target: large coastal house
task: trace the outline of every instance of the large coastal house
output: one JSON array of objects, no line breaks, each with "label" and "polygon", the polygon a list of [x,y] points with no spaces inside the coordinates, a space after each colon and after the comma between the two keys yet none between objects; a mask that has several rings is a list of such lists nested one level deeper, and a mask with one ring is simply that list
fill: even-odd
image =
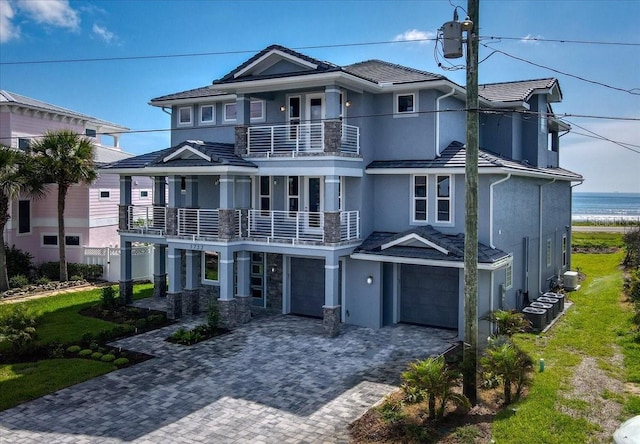
[{"label": "large coastal house", "polygon": [[[156,244],[154,281],[157,295],[166,298],[171,317],[204,309],[209,298],[217,298],[223,320],[229,325],[249,321],[253,305],[285,313],[322,318],[328,334],[337,335],[341,322],[374,328],[401,322],[454,329],[463,338],[463,261],[465,214],[465,89],[442,76],[374,59],[341,67],[279,46],[270,46],[210,85],[152,99],[150,104],[171,112],[171,147],[107,165],[104,171],[120,174],[120,225],[123,293],[130,296],[130,247],[136,241]],[[478,277],[479,317],[496,308],[519,308],[548,288],[550,278],[570,268],[571,185],[582,177],[559,167],[559,134],[571,128],[554,116],[551,106],[563,98],[557,79],[546,78],[480,86],[479,222]],[[139,208],[133,201],[132,175],[154,177],[153,206]],[[489,334],[490,323],[479,323],[480,334]]]},{"label": "large coastal house", "polygon": [[[98,165],[105,164],[133,156],[122,151],[119,145],[119,135],[128,128],[5,90],[0,90],[0,144],[28,152],[31,141],[42,136],[48,131],[68,129],[84,136],[93,142],[95,150],[95,160]],[[119,179],[117,175],[101,172],[97,181],[91,185],[79,184],[72,186],[67,194],[65,216],[66,257],[68,262],[83,262],[83,247],[114,247],[119,245],[118,225]],[[31,254],[35,264],[59,259],[58,243],[56,185],[49,185],[44,198],[34,199],[23,195],[11,203],[10,218],[5,228],[5,242]],[[145,177],[135,179],[135,203],[140,205],[151,204],[151,181]]]}]

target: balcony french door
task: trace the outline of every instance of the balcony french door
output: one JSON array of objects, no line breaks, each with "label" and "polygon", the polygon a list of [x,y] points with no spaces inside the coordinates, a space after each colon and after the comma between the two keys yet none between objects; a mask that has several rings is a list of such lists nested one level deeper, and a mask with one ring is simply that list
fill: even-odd
[{"label": "balcony french door", "polygon": [[306,222],[306,228],[313,229],[322,229],[320,213],[323,211],[324,206],[323,201],[323,197],[322,181],[321,177],[305,177],[305,211],[309,212]]},{"label": "balcony french door", "polygon": [[312,94],[306,96],[306,118],[308,125],[305,125],[306,137],[306,146],[314,150],[323,151],[323,125],[322,123],[325,116],[324,95],[322,94]]}]

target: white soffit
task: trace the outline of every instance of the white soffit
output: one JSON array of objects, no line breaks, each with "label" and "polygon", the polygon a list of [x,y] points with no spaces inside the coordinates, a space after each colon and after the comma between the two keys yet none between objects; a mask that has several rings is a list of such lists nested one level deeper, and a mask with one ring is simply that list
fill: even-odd
[{"label": "white soffit", "polygon": [[384,244],[381,246],[381,250],[385,250],[391,247],[396,246],[406,246],[426,248],[432,248],[448,256],[449,251],[442,247],[414,233],[411,233],[407,235]]}]

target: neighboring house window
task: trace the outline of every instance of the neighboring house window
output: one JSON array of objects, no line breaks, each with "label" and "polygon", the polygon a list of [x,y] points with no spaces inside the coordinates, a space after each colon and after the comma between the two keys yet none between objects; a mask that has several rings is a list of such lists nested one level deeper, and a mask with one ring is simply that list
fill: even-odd
[{"label": "neighboring house window", "polygon": [[190,107],[180,107],[178,110],[178,124],[181,125],[187,125],[192,123],[192,108]]},{"label": "neighboring house window", "polygon": [[271,200],[271,176],[261,176],[259,183],[259,203],[260,207],[259,209],[265,211],[263,212],[268,212],[271,208],[270,204]]},{"label": "neighboring house window", "polygon": [[254,121],[265,120],[264,109],[265,102],[262,100],[254,100],[256,101],[251,101],[250,106],[250,119]]},{"label": "neighboring house window", "polygon": [[210,124],[215,122],[215,116],[214,105],[205,105],[200,107],[200,123]]},{"label": "neighboring house window", "polygon": [[42,240],[42,245],[47,246],[57,246],[58,244],[58,239],[57,235],[43,235]]},{"label": "neighboring house window", "polygon": [[547,239],[546,248],[546,261],[547,267],[550,267],[552,264],[552,243],[551,239]]},{"label": "neighboring house window", "polygon": [[31,233],[30,218],[30,200],[19,200],[18,205],[18,233]]},{"label": "neighboring house window", "polygon": [[567,235],[563,233],[562,240],[562,264],[563,268],[566,268],[568,264],[567,245],[568,245],[567,240]]},{"label": "neighboring house window", "polygon": [[287,191],[288,197],[288,203],[289,217],[294,217],[296,216],[295,212],[299,211],[300,194],[299,187],[299,176],[289,176],[287,179],[288,183],[288,187]]},{"label": "neighboring house window", "polygon": [[237,118],[237,107],[236,103],[225,103],[224,106],[224,121],[227,122],[235,122]]},{"label": "neighboring house window", "polygon": [[19,150],[26,152],[29,151],[30,147],[30,139],[24,138],[18,138],[18,146]]},{"label": "neighboring house window", "polygon": [[140,198],[148,198],[149,196],[149,191],[147,190],[140,190]]},{"label": "neighboring house window", "polygon": [[211,251],[203,251],[202,269],[203,282],[218,282],[219,258],[217,252]]},{"label": "neighboring house window", "polygon": [[437,193],[436,197],[437,217],[437,222],[451,222],[451,176],[437,176]]},{"label": "neighboring house window", "polygon": [[413,177],[413,221],[427,221],[427,175],[417,175]]},{"label": "neighboring house window", "polygon": [[79,246],[80,244],[80,236],[76,235],[66,235],[65,238],[65,245],[70,246]]},{"label": "neighboring house window", "polygon": [[415,93],[409,93],[407,94],[395,94],[395,107],[394,112],[397,114],[409,114],[417,112],[417,101]]},{"label": "neighboring house window", "polygon": [[505,282],[505,289],[509,289],[512,288],[513,284],[513,264],[509,263],[506,268],[505,273],[506,271]]},{"label": "neighboring house window", "polygon": [[100,190],[99,193],[99,199],[102,200],[109,200],[110,198],[110,191],[106,190]]},{"label": "neighboring house window", "polygon": [[97,131],[94,129],[85,129],[85,136],[93,138],[96,138],[97,134]]}]

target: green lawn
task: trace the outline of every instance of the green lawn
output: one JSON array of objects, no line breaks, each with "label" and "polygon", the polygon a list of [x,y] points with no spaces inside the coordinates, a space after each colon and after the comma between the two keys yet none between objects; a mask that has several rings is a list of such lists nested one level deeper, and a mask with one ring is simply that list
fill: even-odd
[{"label": "green lawn", "polygon": [[[82,359],[52,359],[35,362],[0,365],[0,411],[30,399],[38,397],[109,372],[116,368],[114,364]],[[95,304],[100,300],[101,289],[95,289],[67,293],[21,302],[26,307],[41,315],[36,330],[36,341],[41,344],[49,344],[56,343],[67,344],[80,341],[83,335],[88,332],[94,334],[113,328],[116,324],[80,315],[78,311],[85,307]],[[134,300],[152,296],[153,284],[134,285]],[[15,304],[0,304],[0,314],[9,309]]]},{"label": "green lawn", "polygon": [[[540,335],[517,335],[515,339],[518,345],[530,354],[536,363],[541,358],[545,358],[545,372],[535,374],[528,397],[513,406],[517,413],[510,409],[501,413],[493,424],[494,439],[499,443],[556,443],[560,444],[591,442],[593,432],[599,430],[599,425],[558,412],[558,407],[563,405],[579,411],[588,407],[583,401],[565,399],[561,392],[567,388],[575,367],[586,356],[596,357],[599,367],[620,380],[629,380],[629,375],[640,376],[640,349],[632,340],[631,326],[632,308],[620,304],[623,272],[619,267],[624,252],[609,254],[574,254],[573,265],[587,275],[580,291],[569,294],[574,305],[550,332]],[[614,352],[613,344],[622,345],[626,370],[612,366],[609,361]],[[615,394],[621,402],[626,402],[626,411],[631,412],[636,406],[640,408],[640,399],[622,394]],[[612,398],[612,394],[603,392],[599,396]]]},{"label": "green lawn", "polygon": [[605,232],[572,232],[571,239],[572,237],[572,247],[583,248],[622,248],[624,244],[621,233]]}]

